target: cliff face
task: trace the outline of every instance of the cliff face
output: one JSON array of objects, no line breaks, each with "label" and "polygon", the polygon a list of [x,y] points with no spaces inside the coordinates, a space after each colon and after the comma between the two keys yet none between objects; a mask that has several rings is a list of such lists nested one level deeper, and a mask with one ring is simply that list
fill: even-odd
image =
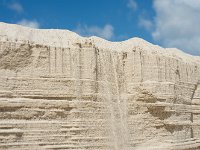
[{"label": "cliff face", "polygon": [[200,149],[200,58],[188,55],[176,49],[166,49],[156,46],[137,38],[132,39],[122,42],[109,42],[96,37],[85,38],[81,37],[76,34],[69,31],[53,30],[41,30],[31,29],[15,25],[0,23],[0,149],[33,149],[37,150],[48,149],[101,150],[159,150],[163,149],[184,150],[193,150]]}]

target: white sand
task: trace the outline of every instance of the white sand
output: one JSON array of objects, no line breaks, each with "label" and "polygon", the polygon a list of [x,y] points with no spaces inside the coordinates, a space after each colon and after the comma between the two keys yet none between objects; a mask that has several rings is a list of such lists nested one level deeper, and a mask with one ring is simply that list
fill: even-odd
[{"label": "white sand", "polygon": [[151,53],[157,53],[163,55],[167,55],[167,57],[175,57],[184,61],[188,62],[188,61],[200,63],[200,57],[198,56],[193,56],[175,48],[163,48],[159,46],[155,45],[152,44],[142,39],[136,37],[124,41],[118,42],[112,42],[95,36],[89,37],[83,37],[73,32],[68,30],[48,29],[35,29],[14,24],[8,24],[0,22],[0,37],[5,37],[5,41],[7,37],[9,41],[28,41],[34,43],[32,44],[36,44],[47,45],[57,47],[68,47],[74,43],[89,41],[93,41],[91,42],[97,47],[101,49],[106,49],[114,51],[130,51],[134,49],[136,47],[140,47],[142,50],[147,51]]}]

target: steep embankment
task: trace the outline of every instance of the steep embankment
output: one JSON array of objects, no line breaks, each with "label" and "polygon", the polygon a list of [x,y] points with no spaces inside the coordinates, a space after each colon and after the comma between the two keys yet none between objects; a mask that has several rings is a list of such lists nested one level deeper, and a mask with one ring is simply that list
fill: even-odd
[{"label": "steep embankment", "polygon": [[82,149],[101,150],[160,149],[198,149],[200,137],[200,66],[200,58],[186,54],[176,49],[165,49],[151,44],[139,38],[135,38],[121,42],[110,42],[96,37],[84,38],[72,32],[63,30],[48,30],[32,29],[15,25],[0,23],[0,141],[0,149]]}]

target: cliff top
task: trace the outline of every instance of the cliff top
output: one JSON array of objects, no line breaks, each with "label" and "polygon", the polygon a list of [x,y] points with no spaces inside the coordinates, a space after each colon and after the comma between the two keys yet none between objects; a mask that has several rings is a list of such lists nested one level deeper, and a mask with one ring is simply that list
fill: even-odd
[{"label": "cliff top", "polygon": [[68,30],[48,29],[35,29],[14,24],[8,24],[6,23],[0,22],[0,40],[3,41],[10,41],[17,42],[15,41],[21,42],[25,42],[29,41],[31,43],[36,44],[47,45],[57,47],[69,47],[73,45],[75,43],[83,43],[86,41],[91,41],[96,47],[115,51],[130,51],[134,49],[136,47],[148,52],[163,55],[169,57],[177,57],[175,58],[180,59],[183,61],[187,61],[198,63],[200,63],[200,57],[198,56],[193,56],[189,54],[185,53],[178,49],[174,48],[163,48],[157,45],[154,45],[142,39],[138,38],[132,38],[124,41],[116,42],[107,41],[107,40],[95,36],[87,37],[83,37],[73,32]]}]

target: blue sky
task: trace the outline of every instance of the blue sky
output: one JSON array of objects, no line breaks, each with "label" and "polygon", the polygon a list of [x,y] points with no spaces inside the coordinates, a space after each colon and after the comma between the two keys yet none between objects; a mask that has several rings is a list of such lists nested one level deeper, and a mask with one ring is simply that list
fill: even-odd
[{"label": "blue sky", "polygon": [[177,47],[188,53],[196,55],[200,55],[200,1],[198,0],[123,0],[0,0],[0,21],[8,23],[19,24],[35,28],[46,28],[67,29],[78,33],[83,36],[87,36],[96,35],[111,41],[119,41],[128,39],[134,37],[140,37],[154,44],[160,45],[164,47]]}]

